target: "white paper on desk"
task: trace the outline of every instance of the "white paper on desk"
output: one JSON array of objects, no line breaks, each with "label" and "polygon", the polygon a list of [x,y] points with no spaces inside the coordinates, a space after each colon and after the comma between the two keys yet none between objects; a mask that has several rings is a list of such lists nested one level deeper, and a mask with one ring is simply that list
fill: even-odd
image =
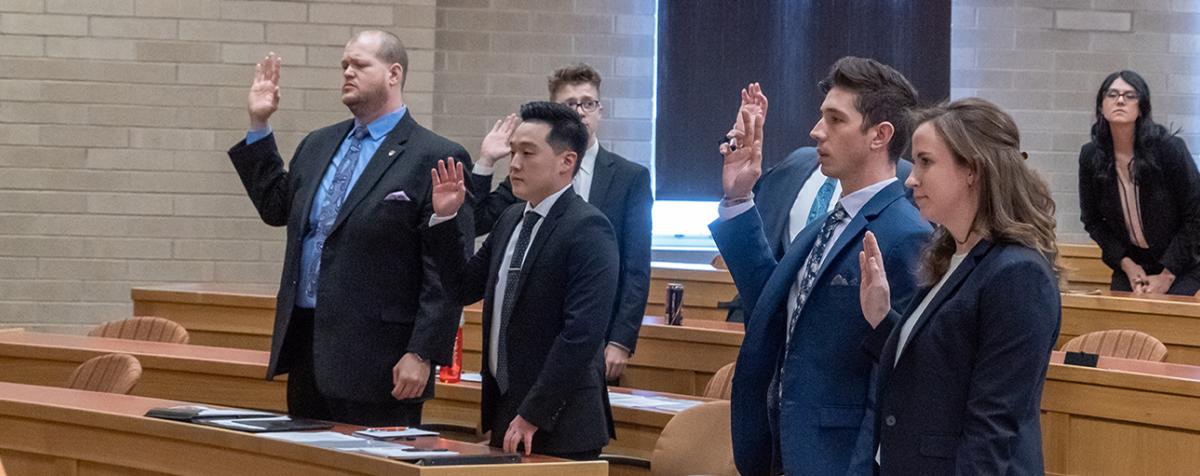
[{"label": "white paper on desk", "polygon": [[661,404],[653,407],[653,408],[663,410],[674,412],[680,412],[704,403],[700,401],[682,400],[677,400],[675,401]]},{"label": "white paper on desk", "polygon": [[613,398],[613,394],[610,394],[610,405],[627,408],[635,408],[654,407],[666,403],[668,403],[655,398],[630,395],[622,395],[618,398]]},{"label": "white paper on desk", "polygon": [[460,374],[460,379],[461,381],[481,383],[482,381],[482,376],[480,373],[470,372],[464,372]]},{"label": "white paper on desk", "polygon": [[429,457],[441,457],[458,455],[459,453],[452,451],[408,451],[405,449],[379,448],[371,448],[361,450],[362,453],[396,459],[419,459]]},{"label": "white paper on desk", "polygon": [[385,428],[370,428],[363,430],[355,431],[354,435],[375,438],[387,438],[410,437],[438,436],[439,432],[430,431],[412,427],[408,427],[402,430],[393,430]]},{"label": "white paper on desk", "polygon": [[240,417],[249,416],[255,416],[260,415],[264,417],[273,417],[278,415],[272,413],[252,410],[238,409],[216,409],[204,407],[196,407],[200,410],[197,414],[198,417],[223,417],[236,416]]},{"label": "white paper on desk", "polygon": [[284,441],[299,443],[308,443],[338,441],[362,441],[361,439],[353,436],[330,431],[320,431],[314,432],[295,431],[291,432],[278,432],[260,433],[258,436]]}]

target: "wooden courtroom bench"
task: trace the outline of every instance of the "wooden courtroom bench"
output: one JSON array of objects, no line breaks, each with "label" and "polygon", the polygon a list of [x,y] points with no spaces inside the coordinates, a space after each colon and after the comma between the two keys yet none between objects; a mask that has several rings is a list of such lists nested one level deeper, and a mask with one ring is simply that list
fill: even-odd
[{"label": "wooden courtroom bench", "polygon": [[1099,289],[1108,289],[1110,284],[1112,271],[1100,258],[1101,254],[1098,246],[1093,243],[1081,244],[1071,244],[1059,243],[1060,262],[1068,271],[1067,276],[1069,288],[1084,290]]},{"label": "wooden courtroom bench", "polygon": [[1092,294],[1063,293],[1062,297],[1063,317],[1057,348],[1071,338],[1088,332],[1115,329],[1131,329],[1147,333],[1161,340],[1168,347],[1167,362],[1195,365],[1200,365],[1200,299],[1188,296],[1156,296],[1152,298],[1136,297],[1130,293],[1105,290]]},{"label": "wooden courtroom bench", "polygon": [[[526,457],[522,463],[481,466],[460,466],[426,467],[363,454],[324,449],[211,427],[143,417],[150,408],[188,404],[180,401],[0,382],[0,449],[0,455],[9,476],[55,474],[87,475],[116,474],[175,474],[198,475],[224,474],[367,475],[449,475],[454,474],[607,476],[607,462],[574,462],[539,456]],[[498,453],[495,449],[480,445],[436,438],[419,438],[404,444],[425,448],[446,448],[464,455]],[[332,431],[348,434],[364,427],[338,424]]]},{"label": "wooden courtroom bench", "polygon": [[1200,466],[1200,395],[1200,367],[1194,366],[1101,357],[1097,368],[1062,365],[1062,352],[1055,352],[1048,372],[1041,405],[1044,457],[1047,474],[1105,476],[1110,475],[1195,474]]},{"label": "wooden courtroom bench", "polygon": [[[212,347],[30,332],[18,329],[7,329],[0,333],[0,381],[45,386],[64,386],[73,368],[91,357],[116,352],[128,353],[139,359],[143,367],[141,382],[132,391],[133,395],[280,412],[286,412],[286,377],[266,382],[265,375],[268,357],[267,352]],[[661,430],[675,413],[670,411],[640,408],[636,409],[613,407],[613,414],[619,438],[604,449],[607,453],[649,458]],[[449,384],[438,382],[435,399],[425,403],[423,415],[426,423],[441,423],[470,428],[479,428],[480,384],[468,382]],[[611,388],[615,392],[661,395],[677,399],[708,400],[698,397],[616,388]]]}]

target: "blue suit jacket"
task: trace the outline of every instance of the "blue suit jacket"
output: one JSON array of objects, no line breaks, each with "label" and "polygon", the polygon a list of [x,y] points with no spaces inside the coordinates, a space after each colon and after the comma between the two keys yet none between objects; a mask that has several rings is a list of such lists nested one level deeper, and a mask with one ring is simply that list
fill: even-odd
[{"label": "blue suit jacket", "polygon": [[[764,233],[777,259],[782,259],[788,241],[788,222],[791,209],[801,188],[819,166],[819,159],[815,147],[801,147],[792,152],[784,160],[765,172],[755,185],[756,202],[763,224]],[[909,160],[899,159],[896,165],[896,176],[901,184],[905,182],[913,168]],[[906,189],[906,193],[911,200],[911,190]]]},{"label": "blue suit jacket", "polygon": [[869,414],[868,424],[877,430],[873,444],[860,448],[859,458],[874,460],[876,444],[881,443],[881,474],[957,474],[1036,475],[1044,474],[1040,425],[1040,400],[1051,351],[1060,329],[1061,306],[1058,282],[1047,260],[1038,252],[1025,246],[984,241],[976,245],[931,301],[910,334],[897,362],[898,329],[930,290],[922,289],[902,317],[894,312],[863,342],[867,352],[879,357],[877,408]]},{"label": "blue suit jacket", "polygon": [[[747,311],[746,329],[733,382],[732,405],[732,430],[735,461],[742,475],[772,474],[781,469],[790,475],[846,474],[864,416],[873,361],[859,349],[870,328],[860,312],[858,255],[865,231],[873,230],[884,253],[894,306],[906,306],[915,287],[911,272],[931,229],[906,198],[904,186],[896,181],[878,192],[850,222],[838,240],[830,246],[811,295],[801,311],[786,362],[782,362],[790,290],[824,220],[815,221],[802,231],[781,261],[776,260],[766,238],[757,208],[729,220],[710,225],[715,240],[725,259]],[[781,402],[771,383],[778,377],[783,389]]]}]

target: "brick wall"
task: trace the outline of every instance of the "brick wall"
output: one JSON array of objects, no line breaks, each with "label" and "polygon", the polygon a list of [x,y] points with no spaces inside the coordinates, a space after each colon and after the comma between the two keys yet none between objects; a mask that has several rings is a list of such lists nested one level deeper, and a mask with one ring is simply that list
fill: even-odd
[{"label": "brick wall", "polygon": [[1059,236],[1063,242],[1090,242],[1079,220],[1077,171],[1079,147],[1089,139],[1096,91],[1106,74],[1122,69],[1133,69],[1145,77],[1153,94],[1155,121],[1180,129],[1193,154],[1200,152],[1200,35],[1200,0],[955,0],[953,12],[951,78],[952,97],[979,96],[1000,104],[1013,115],[1022,132],[1022,141],[1032,163],[1050,182],[1058,208]]},{"label": "brick wall", "polygon": [[[272,120],[286,156],[308,130],[348,117],[336,89],[341,47],[354,29],[385,28],[400,35],[410,49],[411,64],[405,99],[419,121],[475,150],[491,122],[526,100],[546,98],[545,76],[567,62],[587,61],[601,70],[606,120],[599,135],[606,145],[638,163],[649,163],[652,103],[654,0],[381,0],[346,2],[186,0],[0,0],[0,323],[77,332],[98,321],[128,316],[130,286],[175,281],[276,282],[283,252],[282,231],[260,223],[223,152],[245,133],[244,99],[253,63],[270,49],[284,57],[282,110]],[[977,95],[996,101],[1016,116],[1033,164],[1050,180],[1058,203],[1063,241],[1087,241],[1078,220],[1075,170],[1078,147],[1087,139],[1093,93],[1105,73],[1128,67],[1144,73],[1154,91],[1158,120],[1181,127],[1193,150],[1200,150],[1200,95],[1195,94],[1200,60],[1200,0],[954,0],[952,97]]]},{"label": "brick wall", "polygon": [[281,109],[271,121],[286,157],[307,131],[348,117],[338,91],[340,50],[353,31],[379,27],[398,34],[410,49],[410,71],[404,98],[417,120],[475,150],[491,122],[526,100],[546,98],[545,76],[560,64],[582,60],[595,64],[603,74],[608,120],[602,133],[605,143],[633,160],[648,163],[654,0],[554,1],[379,0],[346,2],[186,0],[0,0],[0,324],[79,333],[96,322],[131,315],[129,287],[161,282],[277,282],[283,252],[282,231],[260,222],[223,151],[245,135],[245,98],[254,63],[271,49],[284,57]]}]

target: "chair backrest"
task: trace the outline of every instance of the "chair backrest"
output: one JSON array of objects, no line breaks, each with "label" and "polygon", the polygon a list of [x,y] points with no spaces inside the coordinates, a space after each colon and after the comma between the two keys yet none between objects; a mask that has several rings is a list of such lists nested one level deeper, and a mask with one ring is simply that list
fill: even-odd
[{"label": "chair backrest", "polygon": [[89,359],[77,367],[68,380],[67,387],[74,389],[119,394],[128,394],[138,382],[142,373],[142,367],[136,358],[127,354],[108,354]]},{"label": "chair backrest", "polygon": [[135,318],[105,322],[88,333],[89,336],[146,341],[187,344],[189,340],[189,335],[186,329],[174,322],[160,317],[143,316]]},{"label": "chair backrest", "polygon": [[1073,352],[1086,352],[1104,356],[1161,362],[1165,360],[1168,351],[1165,345],[1156,338],[1148,334],[1133,330],[1106,330],[1091,332],[1075,337],[1063,345],[1062,350]]},{"label": "chair backrest", "polygon": [[736,365],[736,363],[729,363],[718,370],[709,380],[702,394],[703,397],[727,400],[731,400],[732,385],[732,381]]},{"label": "chair backrest", "polygon": [[651,471],[653,475],[737,475],[733,457],[730,423],[730,401],[719,400],[695,406],[675,415],[662,430],[651,457]]}]

